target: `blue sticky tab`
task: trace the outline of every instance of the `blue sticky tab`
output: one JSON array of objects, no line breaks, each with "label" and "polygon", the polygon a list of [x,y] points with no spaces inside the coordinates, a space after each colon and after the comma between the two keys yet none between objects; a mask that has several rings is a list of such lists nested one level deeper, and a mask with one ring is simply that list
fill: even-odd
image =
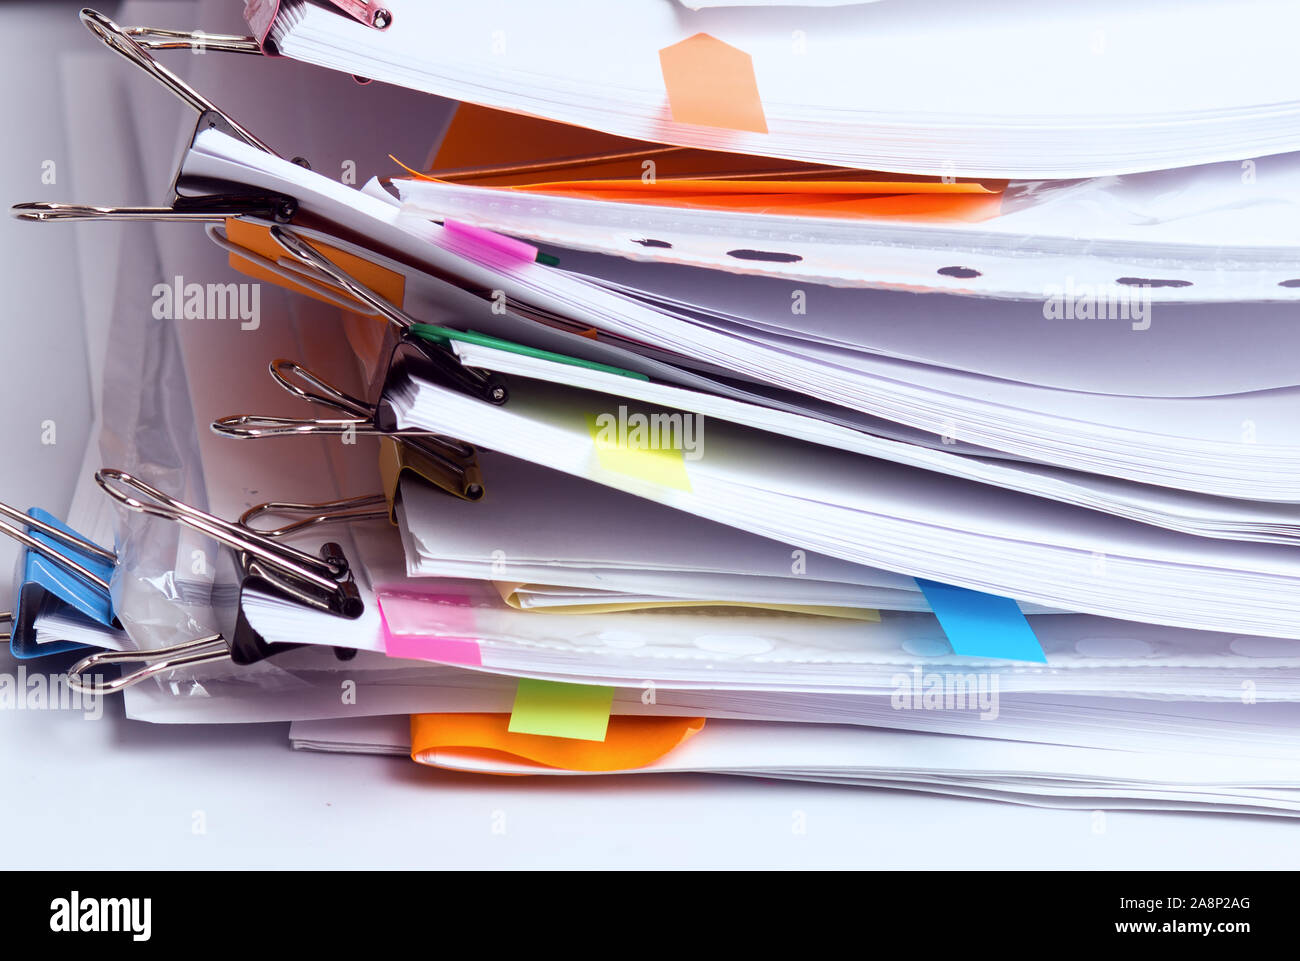
[{"label": "blue sticky tab", "polygon": [[[105,626],[115,626],[110,596],[35,550],[27,549],[25,553],[23,581],[38,585],[84,615]],[[48,546],[55,553],[70,558],[106,581],[112,577],[113,565],[98,557],[61,542],[38,530],[32,529],[28,531],[33,538]],[[53,516],[37,507],[27,512],[33,517],[70,534],[81,536]]]},{"label": "blue sticky tab", "polygon": [[934,612],[954,651],[958,655],[1047,663],[1047,658],[1031,627],[1013,599],[979,592],[955,586],[917,578],[917,583]]}]

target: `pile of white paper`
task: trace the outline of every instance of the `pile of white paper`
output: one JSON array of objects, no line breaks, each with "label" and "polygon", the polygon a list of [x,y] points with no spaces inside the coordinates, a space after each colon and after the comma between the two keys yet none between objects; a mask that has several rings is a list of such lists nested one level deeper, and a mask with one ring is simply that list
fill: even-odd
[{"label": "pile of white paper", "polygon": [[[689,14],[667,0],[622,0],[616,14],[603,0],[568,0],[525,8],[507,0],[490,0],[449,10],[417,0],[391,1],[392,26],[381,32],[308,0],[286,0],[268,38],[283,56],[440,95],[576,124],[636,139],[881,170],[1013,178],[1069,178],[1165,168],[1265,155],[1300,148],[1300,84],[1291,68],[1289,37],[1297,25],[1297,10],[1286,0],[1255,0],[1246,7],[1227,0],[1134,4],[1111,0],[1080,9],[1014,0],[972,5],[961,0],[851,5],[827,9],[716,9]],[[763,120],[730,129],[680,121],[666,102],[673,83],[705,85],[707,67],[666,80],[660,52],[702,33],[735,49],[737,58],[749,61]],[[1228,70],[1206,69],[1245,49]]]},{"label": "pile of white paper", "polygon": [[[276,129],[281,158],[206,123],[186,144],[177,184],[184,195],[273,191],[297,202],[290,221],[142,227],[121,259],[104,357],[104,457],[223,519],[270,500],[329,516],[334,500],[377,494],[375,516],[302,529],[281,539],[312,555],[327,541],[342,549],[361,613],[344,617],[237,565],[233,550],[164,518],[118,513],[113,601],[124,630],[107,630],[52,609],[38,620],[38,637],[144,654],[210,634],[259,642],[267,656],[159,668],[125,690],[128,717],[158,723],[289,722],[295,749],[408,756],[425,765],[490,774],[713,773],[896,789],[1064,808],[1300,814],[1296,701],[1300,701],[1300,438],[1294,317],[1297,203],[1300,150],[1300,84],[1290,47],[1298,14],[1289,2],[1102,3],[1082,10],[1032,2],[680,3],[669,0],[450,5],[393,0],[388,29],[366,27],[328,4],[283,0],[267,37],[281,58],[190,57],[181,71],[251,129]],[[644,207],[635,219],[612,201],[515,195],[460,184],[338,177],[357,156],[382,173],[386,154],[425,158],[452,108],[424,92],[576,124],[633,140],[928,176],[1010,177],[1000,215],[978,223],[914,224]],[[671,54],[700,45],[741,51],[752,68],[764,130],[685,122]],[[144,296],[158,276],[258,288],[257,321],[163,319]],[[600,751],[610,725],[689,721],[683,739],[631,770],[538,760],[534,742]],[[430,434],[470,444],[483,495],[455,498],[418,472],[380,470],[379,430],[388,452]],[[177,124],[131,86],[102,93],[130,118],[148,181],[166,180]],[[597,734],[518,727],[528,691],[600,702]],[[512,718],[507,746],[412,740],[422,715]],[[289,436],[236,440],[209,425],[236,416],[325,420]],[[354,277],[350,281],[247,238],[271,226]],[[290,361],[321,402],[334,384],[344,412],[290,395],[266,373],[273,361]],[[228,2],[183,5],[207,30],[233,30]],[[433,356],[429,369],[389,367],[399,337]],[[800,248],[793,260],[730,257],[742,238],[746,250]],[[162,5],[128,2],[121,16],[152,19]],[[397,84],[354,86],[347,73]]]}]

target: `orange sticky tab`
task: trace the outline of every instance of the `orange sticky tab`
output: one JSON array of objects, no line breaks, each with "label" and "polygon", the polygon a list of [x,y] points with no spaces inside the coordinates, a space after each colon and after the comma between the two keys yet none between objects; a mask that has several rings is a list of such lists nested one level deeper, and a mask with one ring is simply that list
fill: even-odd
[{"label": "orange sticky tab", "polygon": [[700,33],[658,51],[672,118],[675,122],[767,134],[768,130],[750,54],[705,33]]},{"label": "orange sticky tab", "polygon": [[510,714],[419,714],[411,716],[411,757],[418,763],[439,766],[438,750],[484,757],[498,757],[515,762],[533,763],[539,767],[590,772],[630,770],[646,766],[666,754],[704,728],[705,718],[650,717],[619,715],[611,716],[605,740],[601,742],[515,733],[509,732]]},{"label": "orange sticky tab", "polygon": [[[403,306],[405,277],[399,273],[343,250],[335,248],[317,240],[310,240],[310,245],[370,289],[399,307]],[[279,263],[286,257],[285,252],[271,236],[269,227],[229,217],[225,223],[227,239],[232,243],[265,259]],[[230,267],[246,274],[324,301],[329,301],[309,288],[294,283],[232,252],[230,256]],[[371,308],[358,302],[358,312],[367,315],[375,314]],[[343,299],[350,299],[340,291],[339,296]]]}]

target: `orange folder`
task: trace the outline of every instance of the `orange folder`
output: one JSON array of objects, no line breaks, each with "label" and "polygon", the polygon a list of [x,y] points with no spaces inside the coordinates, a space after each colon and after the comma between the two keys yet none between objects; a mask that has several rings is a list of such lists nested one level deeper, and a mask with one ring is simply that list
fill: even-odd
[{"label": "orange folder", "polygon": [[657,206],[836,218],[974,221],[987,219],[1000,213],[1004,183],[926,179],[821,166],[770,158],[634,141],[583,128],[464,103],[458,109],[428,174],[408,169],[413,177],[548,195]]},{"label": "orange folder", "polygon": [[411,716],[411,758],[417,762],[437,766],[432,754],[438,749],[454,749],[458,755],[490,760],[531,763],[538,767],[587,772],[603,772],[634,769],[646,766],[666,754],[703,729],[706,720],[701,717],[688,718],[611,715],[604,742],[516,733],[509,732],[510,714],[419,714]]},{"label": "orange folder", "polygon": [[[226,238],[231,244],[248,252],[249,257],[230,251],[228,260],[231,268],[257,280],[271,283],[321,301],[332,302],[315,290],[268,269],[254,257],[275,262],[292,274],[309,277],[295,264],[289,262],[265,225],[227,218],[225,225]],[[345,333],[354,351],[364,363],[371,376],[375,375],[381,355],[388,322],[371,308],[340,289],[333,292],[338,299],[355,305],[345,311]],[[372,290],[400,308],[404,305],[406,279],[404,275],[379,264],[319,241],[311,241],[311,246]]]}]

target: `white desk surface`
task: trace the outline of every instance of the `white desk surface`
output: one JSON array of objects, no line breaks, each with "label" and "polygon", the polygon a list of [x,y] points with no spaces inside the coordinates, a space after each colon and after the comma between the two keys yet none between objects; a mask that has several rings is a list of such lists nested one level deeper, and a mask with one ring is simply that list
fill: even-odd
[{"label": "white desk surface", "polygon": [[283,724],[222,727],[159,726],[124,721],[119,706],[97,722],[71,712],[4,712],[0,765],[8,777],[0,812],[10,829],[0,864],[12,868],[226,867],[405,868],[574,867],[637,868],[1188,868],[1297,867],[1300,863],[1292,820],[1282,818],[1109,812],[1099,834],[1091,811],[1057,811],[878,790],[706,776],[634,776],[581,778],[490,778],[431,771],[404,759],[291,752]]},{"label": "white desk surface", "polygon": [[[291,752],[285,724],[222,727],[165,727],[125,721],[115,703],[98,722],[70,712],[0,711],[0,767],[8,781],[0,798],[0,821],[9,827],[0,862],[4,868],[351,867],[490,867],[1227,868],[1300,866],[1293,821],[1281,818],[1109,812],[1101,832],[1091,811],[1058,811],[896,792],[703,776],[548,779],[483,778],[430,771],[399,759]],[[9,376],[0,385],[0,442],[7,455],[0,472],[0,498],[20,505],[67,506],[89,423],[84,348],[58,332],[80,332],[78,292],[60,265],[73,249],[68,233],[4,219],[1,268],[10,307],[0,316]],[[51,45],[89,43],[74,16],[78,3],[46,2],[0,6],[8,146],[0,154],[4,204],[47,197],[38,179],[42,159],[64,160],[58,89],[49,71]],[[41,446],[38,423],[48,417],[59,419],[59,444]],[[0,563],[7,571],[13,554],[0,543]],[[7,654],[0,657],[0,671],[15,671]]]}]

